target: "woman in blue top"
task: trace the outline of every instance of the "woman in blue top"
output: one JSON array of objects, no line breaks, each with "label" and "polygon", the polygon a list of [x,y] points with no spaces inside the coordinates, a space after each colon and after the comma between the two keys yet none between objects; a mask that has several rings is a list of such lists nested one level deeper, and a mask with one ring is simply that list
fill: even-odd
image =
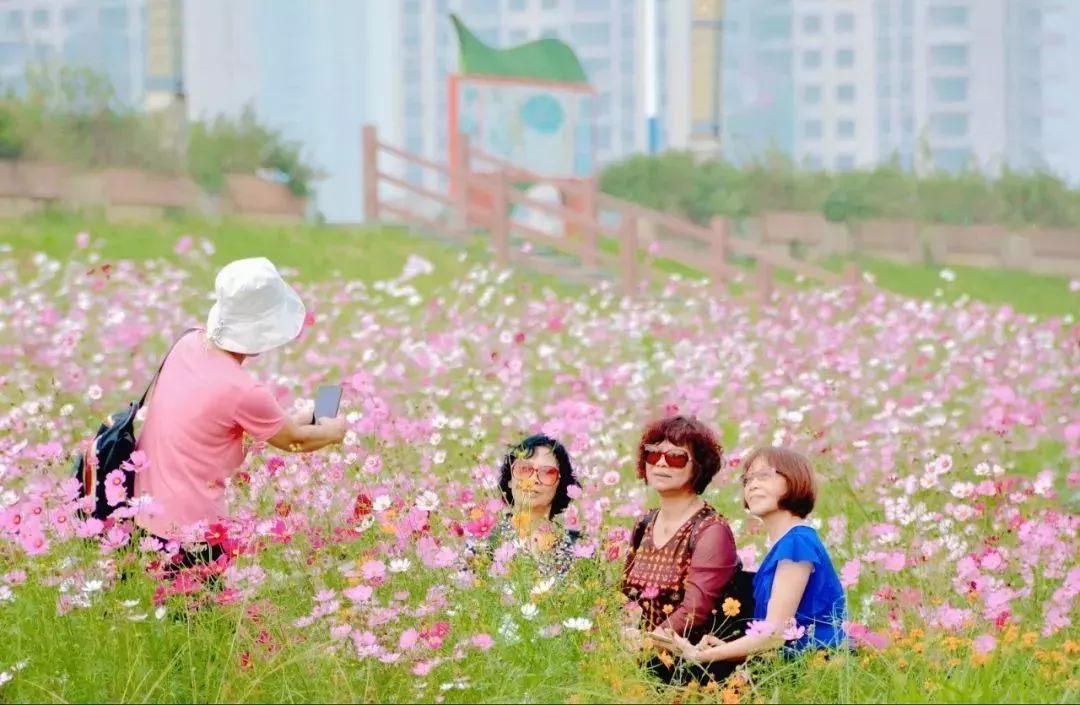
[{"label": "woman in blue top", "polygon": [[701,661],[740,661],[753,654],[772,649],[787,642],[789,648],[797,652],[809,649],[839,647],[844,641],[845,598],[842,587],[828,553],[815,530],[803,521],[813,509],[816,497],[816,482],[808,460],[799,453],[784,448],[766,447],[753,451],[745,460],[742,480],[744,504],[750,513],[762,521],[772,544],[754,578],[755,620],[740,638],[727,642],[705,635],[697,645],[677,636],[671,638],[685,658]]}]

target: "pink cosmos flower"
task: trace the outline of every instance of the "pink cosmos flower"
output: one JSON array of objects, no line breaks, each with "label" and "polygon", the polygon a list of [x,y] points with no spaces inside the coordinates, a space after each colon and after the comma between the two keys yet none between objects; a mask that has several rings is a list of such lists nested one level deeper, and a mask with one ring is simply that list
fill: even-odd
[{"label": "pink cosmos flower", "polygon": [[361,574],[365,580],[377,582],[382,582],[386,575],[386,566],[382,561],[374,560],[370,560],[361,565]]},{"label": "pink cosmos flower", "polygon": [[355,603],[365,603],[373,596],[373,587],[361,584],[344,590],[342,594]]},{"label": "pink cosmos flower", "polygon": [[106,477],[106,498],[108,505],[114,507],[125,501],[128,497],[125,482],[124,472],[118,469],[110,472]]},{"label": "pink cosmos flower", "polygon": [[993,635],[987,634],[983,634],[973,639],[973,648],[976,653],[985,655],[993,651],[996,646],[996,639]]},{"label": "pink cosmos flower", "polygon": [[490,649],[494,644],[494,639],[488,634],[481,633],[474,635],[471,639],[471,643],[473,647],[483,651]]}]

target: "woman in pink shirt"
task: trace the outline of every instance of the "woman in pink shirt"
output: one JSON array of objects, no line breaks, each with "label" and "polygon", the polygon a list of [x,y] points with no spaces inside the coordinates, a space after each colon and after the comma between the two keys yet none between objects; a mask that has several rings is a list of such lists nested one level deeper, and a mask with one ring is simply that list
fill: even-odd
[{"label": "woman in pink shirt", "polygon": [[[222,268],[215,281],[216,301],[209,314],[206,329],[193,331],[181,338],[166,359],[156,383],[137,447],[146,454],[149,467],[136,475],[136,494],[147,494],[154,500],[153,511],[143,511],[135,517],[136,524],[162,542],[184,538],[192,528],[203,528],[196,535],[203,538],[206,526],[228,516],[224,485],[245,459],[244,434],[283,450],[307,453],[341,441],[345,433],[344,418],[329,419],[289,418],[267,387],[242,367],[245,360],[294,340],[301,333],[306,311],[296,292],[284,282],[273,264],[263,257],[235,261]],[[214,560],[221,552],[216,545],[181,553],[179,563],[190,564],[198,560]]]}]

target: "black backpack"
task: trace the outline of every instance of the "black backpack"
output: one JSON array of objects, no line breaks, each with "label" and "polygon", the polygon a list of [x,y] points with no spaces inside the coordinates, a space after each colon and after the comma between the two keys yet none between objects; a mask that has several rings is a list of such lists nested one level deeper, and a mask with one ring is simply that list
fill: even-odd
[{"label": "black backpack", "polygon": [[[722,640],[726,640],[743,635],[748,624],[754,618],[755,602],[753,587],[755,572],[744,570],[741,558],[736,565],[736,570],[719,597],[710,623],[706,625],[702,633],[711,634]],[[660,510],[652,509],[634,527],[631,542],[632,551],[636,552],[644,536],[646,529]],[[698,532],[698,524],[708,515],[696,517],[691,527],[688,546],[689,554],[693,554]],[[722,611],[722,604],[729,597],[739,602],[739,613],[733,617],[725,616]]]},{"label": "black backpack", "polygon": [[124,466],[136,448],[135,425],[136,415],[145,403],[150,390],[160,374],[168,355],[179,341],[187,334],[198,329],[193,328],[187,330],[175,341],[166,354],[142,396],[137,402],[130,402],[127,409],[111,414],[100,427],[86,450],[77,453],[73,467],[73,474],[80,483],[82,497],[95,497],[95,505],[91,517],[104,521],[119,508],[108,503],[106,477],[114,470],[121,470],[123,483],[128,499],[134,495],[134,472],[130,466]]}]

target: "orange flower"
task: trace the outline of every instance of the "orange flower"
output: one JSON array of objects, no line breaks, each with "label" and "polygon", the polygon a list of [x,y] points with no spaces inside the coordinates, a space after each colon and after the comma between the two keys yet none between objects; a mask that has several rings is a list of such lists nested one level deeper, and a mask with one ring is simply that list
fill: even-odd
[{"label": "orange flower", "polygon": [[741,604],[739,600],[730,597],[725,599],[722,605],[723,614],[728,617],[734,617],[738,615],[741,608]]},{"label": "orange flower", "polygon": [[519,536],[523,536],[527,533],[532,517],[530,513],[526,512],[518,512],[513,515],[511,519],[511,524]]},{"label": "orange flower", "polygon": [[552,532],[548,531],[538,532],[533,535],[534,544],[539,551],[544,552],[548,551],[555,545],[556,539]]},{"label": "orange flower", "polygon": [[1066,640],[1063,645],[1063,648],[1066,654],[1072,654],[1080,652],[1080,644],[1072,640]]},{"label": "orange flower", "polygon": [[665,650],[660,650],[657,655],[657,657],[666,667],[671,668],[674,664],[674,660],[670,654]]},{"label": "orange flower", "polygon": [[670,615],[674,610],[674,606],[670,604],[667,604],[663,606],[662,610],[666,615]]}]

